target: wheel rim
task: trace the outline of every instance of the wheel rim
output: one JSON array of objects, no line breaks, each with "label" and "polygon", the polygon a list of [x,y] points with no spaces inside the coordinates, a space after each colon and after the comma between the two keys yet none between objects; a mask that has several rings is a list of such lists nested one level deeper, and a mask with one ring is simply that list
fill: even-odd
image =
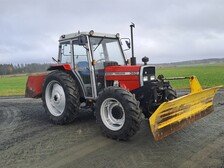
[{"label": "wheel rim", "polygon": [[106,98],[108,99],[104,100],[101,106],[100,111],[101,118],[105,126],[111,130],[116,131],[122,128],[125,122],[125,113],[123,107],[119,101],[113,98]]},{"label": "wheel rim", "polygon": [[52,81],[50,82],[49,82],[46,88],[45,95],[45,99],[47,107],[50,113],[54,116],[60,116],[63,112],[65,108],[66,101],[64,89],[62,87],[57,81]]}]

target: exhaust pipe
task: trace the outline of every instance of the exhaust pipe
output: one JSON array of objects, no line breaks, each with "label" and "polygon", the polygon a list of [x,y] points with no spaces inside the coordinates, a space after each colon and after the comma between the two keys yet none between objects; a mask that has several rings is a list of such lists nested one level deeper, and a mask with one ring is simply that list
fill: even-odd
[{"label": "exhaust pipe", "polygon": [[136,57],[134,55],[134,48],[133,35],[133,28],[135,28],[135,24],[133,22],[130,26],[131,36],[131,42],[132,54],[131,61],[131,65],[136,65]]}]

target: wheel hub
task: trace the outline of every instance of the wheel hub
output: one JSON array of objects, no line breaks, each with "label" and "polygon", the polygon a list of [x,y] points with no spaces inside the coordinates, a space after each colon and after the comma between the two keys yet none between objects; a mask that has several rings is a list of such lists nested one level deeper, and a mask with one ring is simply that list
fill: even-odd
[{"label": "wheel hub", "polygon": [[113,106],[111,113],[112,111],[112,116],[116,119],[121,119],[123,116],[123,112],[121,107],[119,106],[115,106],[114,108]]},{"label": "wheel hub", "polygon": [[55,116],[60,116],[63,112],[65,108],[66,101],[64,89],[62,87],[57,81],[52,81],[50,82],[49,82],[46,88],[45,94],[45,98],[46,104],[50,113]]},{"label": "wheel hub", "polygon": [[59,93],[56,93],[53,97],[54,102],[56,103],[60,103],[61,98]]},{"label": "wheel hub", "polygon": [[111,130],[116,131],[117,131],[122,128],[125,122],[125,113],[123,107],[119,101],[113,98],[108,98],[103,101],[103,102],[100,109],[101,118],[105,126]]}]

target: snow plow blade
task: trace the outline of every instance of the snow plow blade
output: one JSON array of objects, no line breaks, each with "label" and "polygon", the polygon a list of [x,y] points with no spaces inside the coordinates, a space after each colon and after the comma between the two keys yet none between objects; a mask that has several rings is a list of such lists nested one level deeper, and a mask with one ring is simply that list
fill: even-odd
[{"label": "snow plow blade", "polygon": [[189,78],[190,82],[191,93],[187,95],[178,98],[167,102],[162,103],[158,108],[152,115],[149,120],[150,124],[151,130],[156,141],[160,140],[169,135],[183,128],[197,120],[213,112],[213,99],[217,91],[221,86],[219,86],[203,90],[200,84],[195,76],[193,76]]}]

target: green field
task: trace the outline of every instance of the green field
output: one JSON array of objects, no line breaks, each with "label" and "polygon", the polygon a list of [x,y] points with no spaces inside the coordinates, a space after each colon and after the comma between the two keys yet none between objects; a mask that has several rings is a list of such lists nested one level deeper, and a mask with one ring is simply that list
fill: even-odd
[{"label": "green field", "polygon": [[[169,67],[165,68],[165,67],[156,69],[157,72],[156,73],[157,75],[162,74],[166,77],[182,77],[194,75],[198,78],[202,86],[206,88],[206,87],[210,87],[215,86],[224,85],[224,64],[219,64],[215,65],[207,65],[189,66]],[[187,80],[178,80],[174,81],[171,81],[172,86],[177,89],[188,88],[189,86],[189,81]]]},{"label": "green field", "polygon": [[23,76],[4,76],[0,77],[0,96],[9,96],[24,95],[25,93],[25,88],[27,77],[26,75],[21,75]]},{"label": "green field", "polygon": [[[162,74],[166,77],[174,77],[189,76],[193,75],[197,76],[199,80],[203,87],[209,87],[213,86],[224,85],[224,64],[220,64],[216,65],[202,65],[194,66],[190,67],[190,66],[168,67],[157,67],[156,69],[156,73],[157,75]],[[24,95],[25,91],[25,86],[27,78],[27,75],[23,75],[21,76],[0,76],[0,96],[7,96]],[[172,86],[176,89],[188,88],[189,84],[188,80],[179,80],[177,81],[171,81]]]}]

